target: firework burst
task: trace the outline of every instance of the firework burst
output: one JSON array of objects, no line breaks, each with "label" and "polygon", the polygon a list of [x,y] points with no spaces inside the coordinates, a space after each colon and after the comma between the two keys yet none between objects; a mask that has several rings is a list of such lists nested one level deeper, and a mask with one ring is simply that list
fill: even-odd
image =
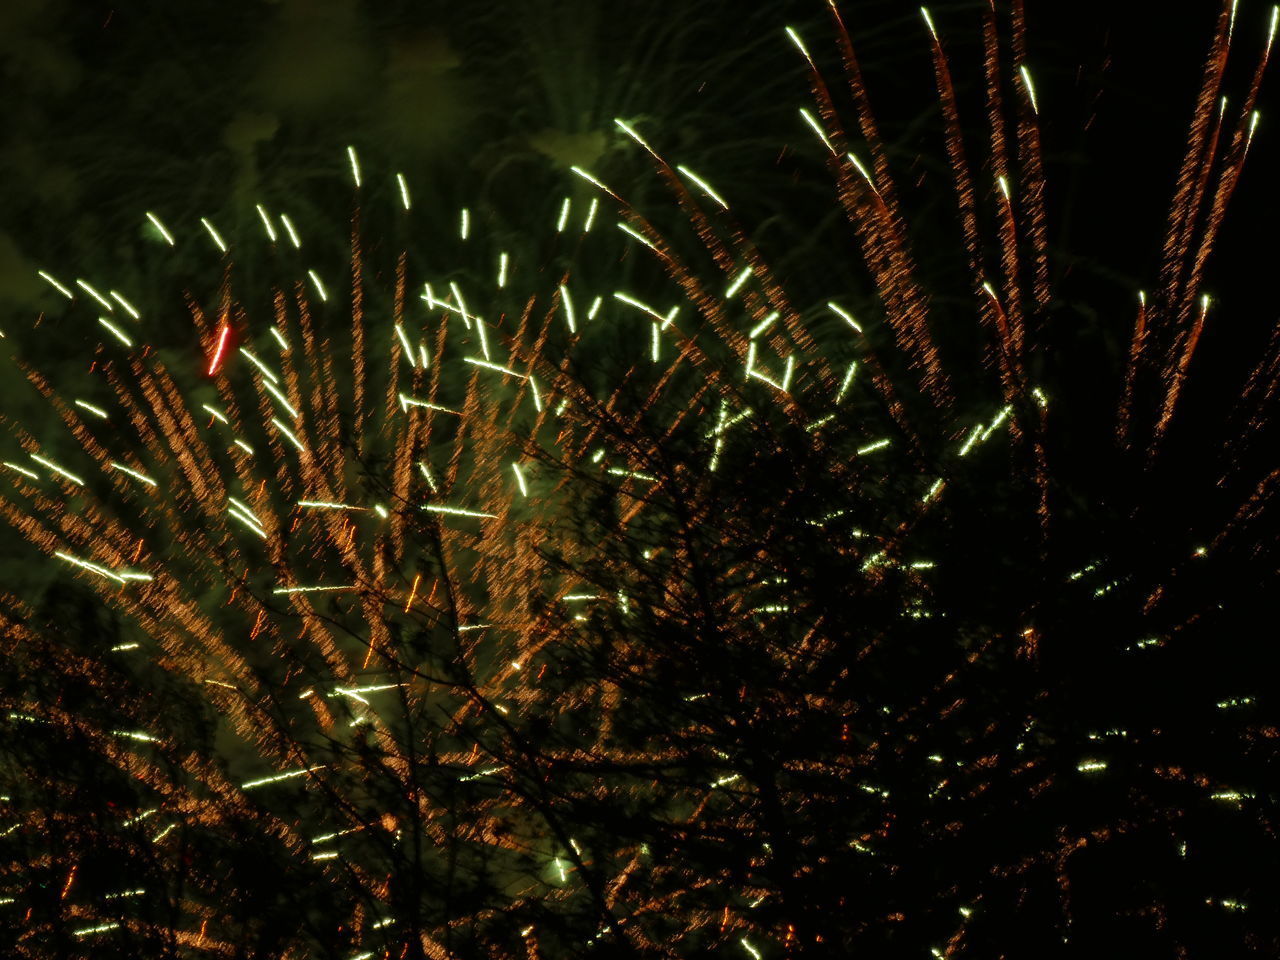
[{"label": "firework burst", "polygon": [[[1264,952],[1280,942],[1264,906],[1277,884],[1244,853],[1275,850],[1265,780],[1269,738],[1243,629],[1275,553],[1265,522],[1278,475],[1265,458],[1280,361],[1274,336],[1231,411],[1207,427],[1186,410],[1215,305],[1204,289],[1206,265],[1257,129],[1256,101],[1276,19],[1239,108],[1221,99],[1236,10],[1224,4],[1203,74],[1153,288],[1140,297],[1105,413],[1066,409],[1051,280],[1044,160],[1020,2],[1003,31],[994,10],[982,17],[985,136],[967,132],[941,28],[925,11],[971,322],[945,330],[906,230],[910,217],[841,13],[831,4],[835,72],[796,30],[786,31],[814,94],[796,124],[828,168],[874,296],[871,312],[790,288],[733,215],[733,194],[663,154],[660,136],[620,120],[617,135],[646,156],[686,217],[690,236],[675,237],[590,170],[579,169],[554,222],[555,254],[530,263],[488,243],[482,211],[462,209],[452,230],[461,255],[493,271],[412,277],[408,255],[369,241],[359,198],[341,275],[282,212],[258,207],[262,236],[230,245],[209,220],[183,231],[146,215],[163,244],[207,243],[222,280],[188,304],[200,350],[193,359],[148,346],[150,324],[125,293],[45,274],[75,315],[101,324],[93,394],[73,397],[23,365],[66,429],[58,445],[10,421],[4,518],[75,583],[38,605],[9,601],[5,616],[7,773],[3,906],[17,955],[437,957],[686,956],[1073,954],[1125,949],[1170,956],[1224,942]],[[267,260],[282,279],[262,299],[237,287],[243,259]],[[596,277],[592,248],[641,262],[624,290]],[[397,217],[414,216],[409,178],[394,174]],[[372,176],[353,147],[347,155],[357,198]]]}]

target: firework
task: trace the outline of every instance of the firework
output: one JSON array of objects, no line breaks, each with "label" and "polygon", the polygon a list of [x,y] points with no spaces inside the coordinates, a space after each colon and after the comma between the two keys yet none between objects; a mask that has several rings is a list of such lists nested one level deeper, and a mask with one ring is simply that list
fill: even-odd
[{"label": "firework", "polygon": [[[26,779],[6,796],[3,920],[23,954],[399,957],[633,955],[1049,955],[1151,941],[1173,952],[1228,940],[1259,950],[1279,942],[1264,907],[1276,881],[1241,865],[1248,848],[1275,850],[1263,779],[1270,736],[1249,674],[1250,638],[1220,639],[1244,623],[1275,546],[1263,532],[1277,473],[1263,458],[1280,365],[1274,336],[1232,411],[1206,429],[1184,410],[1213,307],[1204,272],[1256,129],[1256,100],[1276,20],[1240,107],[1220,106],[1236,11],[1225,4],[1210,50],[1167,223],[1158,280],[1140,300],[1105,413],[1062,408],[1061,331],[1053,325],[1039,103],[1017,2],[1005,37],[993,11],[982,18],[986,166],[975,172],[941,25],[925,11],[971,320],[963,332],[945,330],[905,230],[910,218],[843,20],[831,4],[836,74],[799,30],[786,30],[813,92],[796,125],[827,167],[874,293],[868,310],[789,286],[734,218],[734,192],[664,156],[661,135],[620,119],[618,128],[672,193],[699,252],[585,168],[545,228],[558,253],[534,264],[488,244],[480,208],[458,210],[455,242],[497,270],[413,277],[405,252],[384,264],[366,241],[361,193],[378,173],[347,147],[357,211],[342,275],[284,213],[256,206],[262,235],[242,250],[206,219],[184,231],[147,212],[165,246],[205,242],[224,276],[211,297],[188,297],[199,349],[179,358],[148,346],[150,319],[123,294],[41,273],[77,315],[93,313],[106,331],[93,395],[72,397],[24,365],[74,442],[54,444],[10,420],[4,517],[71,579],[41,605],[7,604],[6,761]],[[262,307],[238,291],[236,262],[268,258],[281,277]],[[588,240],[640,264],[625,286],[586,269]],[[411,176],[387,173],[395,216],[413,218]]]}]

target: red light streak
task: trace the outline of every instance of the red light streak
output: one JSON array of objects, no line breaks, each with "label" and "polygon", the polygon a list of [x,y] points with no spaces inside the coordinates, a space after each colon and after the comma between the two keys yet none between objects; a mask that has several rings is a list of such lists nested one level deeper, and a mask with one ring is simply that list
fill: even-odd
[{"label": "red light streak", "polygon": [[208,370],[208,375],[212,376],[216,373],[224,353],[226,344],[229,336],[229,325],[224,324],[220,332],[217,347]]}]

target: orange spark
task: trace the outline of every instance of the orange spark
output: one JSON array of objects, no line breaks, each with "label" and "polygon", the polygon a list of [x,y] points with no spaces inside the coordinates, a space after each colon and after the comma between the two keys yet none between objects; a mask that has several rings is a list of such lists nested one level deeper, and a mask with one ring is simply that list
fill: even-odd
[{"label": "orange spark", "polygon": [[408,613],[411,606],[416,596],[416,592],[421,578],[421,574],[416,575],[412,586],[411,593],[405,606],[404,612]]}]

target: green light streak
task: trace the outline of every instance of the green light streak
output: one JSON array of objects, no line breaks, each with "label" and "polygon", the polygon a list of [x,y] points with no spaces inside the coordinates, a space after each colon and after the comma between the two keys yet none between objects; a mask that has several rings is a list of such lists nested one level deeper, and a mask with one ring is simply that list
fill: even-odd
[{"label": "green light streak", "polygon": [[221,252],[225,254],[228,250],[227,245],[212,223],[206,218],[201,217],[200,222]]},{"label": "green light streak", "polygon": [[817,119],[805,108],[800,108],[800,114],[805,121],[816,134],[824,145],[834,157],[837,153]]},{"label": "green light streak", "polygon": [[43,270],[38,270],[37,274],[56,289],[60,293],[69,300],[74,299],[74,294],[51,275]]},{"label": "green light streak", "polygon": [[257,204],[255,207],[267,235],[271,243],[276,243],[278,239],[277,233],[267,213],[261,204]]},{"label": "green light streak", "polygon": [[272,418],[271,422],[301,453],[307,453],[306,449],[296,435],[285,425],[276,418]]},{"label": "green light streak", "polygon": [[44,458],[34,454],[29,454],[29,457],[34,461],[77,485],[81,486],[85,485],[83,479],[52,462]]},{"label": "green light streak", "polygon": [[356,188],[360,188],[362,185],[361,173],[358,158],[354,147],[349,145],[346,149],[352,174],[353,181]]},{"label": "green light streak", "polygon": [[145,216],[152,224],[168,244],[172,247],[176,245],[173,237],[166,227],[154,213],[150,212],[146,212]]},{"label": "green light streak", "polygon": [[114,308],[108,300],[87,282],[82,279],[76,279],[75,283],[105,308],[109,311],[114,312]]},{"label": "green light streak", "polygon": [[747,265],[731,283],[725,294],[725,300],[732,299],[740,290],[753,273],[753,267]]},{"label": "green light streak", "polygon": [[496,519],[497,515],[482,512],[466,510],[465,509],[438,505],[431,504],[422,506],[422,509],[428,512],[447,515],[452,515],[476,518]]},{"label": "green light streak", "polygon": [[461,417],[463,412],[446,407],[417,399],[401,393],[398,396],[403,412],[410,406],[417,407],[450,414]]},{"label": "green light streak", "polygon": [[140,314],[126,298],[115,290],[109,291],[110,297],[118,302],[134,320],[140,320]]},{"label": "green light streak", "polygon": [[688,179],[701,189],[704,193],[725,210],[729,210],[729,206],[725,200],[707,183],[699,177],[692,171],[681,165],[677,165],[676,169]]},{"label": "green light streak", "polygon": [[299,236],[291,220],[286,213],[280,213],[280,219],[295,249],[300,249],[301,243]]},{"label": "green light streak", "polygon": [[105,317],[99,317],[97,322],[111,333],[127,347],[132,348],[133,344],[131,339]]},{"label": "green light streak", "polygon": [[864,331],[861,327],[850,314],[838,305],[833,302],[827,302],[827,307],[847,322],[851,328],[856,332],[860,334]]},{"label": "green light streak", "polygon": [[127,474],[142,482],[147,484],[152,487],[158,487],[158,483],[153,479],[120,463],[112,462],[108,465],[114,469]]}]

